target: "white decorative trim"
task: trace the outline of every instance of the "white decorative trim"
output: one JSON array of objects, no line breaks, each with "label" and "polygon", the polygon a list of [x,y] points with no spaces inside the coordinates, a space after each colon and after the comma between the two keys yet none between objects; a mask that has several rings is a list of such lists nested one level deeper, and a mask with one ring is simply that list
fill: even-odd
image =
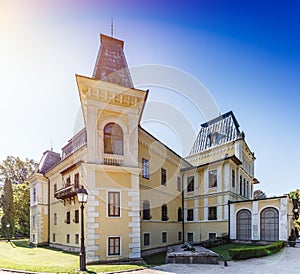
[{"label": "white decorative trim", "polygon": [[231,170],[229,162],[228,164],[227,162],[224,166],[224,191],[230,191],[231,187]]},{"label": "white decorative trim", "polygon": [[208,175],[208,170],[207,167],[204,171],[204,194],[207,194],[209,188]]},{"label": "white decorative trim", "polygon": [[204,220],[208,220],[208,198],[204,198]]},{"label": "white decorative trim", "polygon": [[223,220],[223,215],[222,217],[223,211],[223,196],[219,195],[218,198],[217,213],[217,219],[218,221]]},{"label": "white decorative trim", "polygon": [[227,220],[228,220],[228,204],[229,196],[228,194],[223,196],[224,198],[224,218],[222,219]]},{"label": "white decorative trim", "polygon": [[258,201],[253,201],[252,206],[252,239],[255,240],[259,240],[260,238],[260,214],[258,212]]},{"label": "white decorative trim", "polygon": [[217,168],[217,192],[222,192],[223,182],[222,169],[222,165],[219,165]]},{"label": "white decorative trim", "polygon": [[230,239],[236,239],[236,221],[235,208],[235,204],[230,204],[230,210],[229,208],[230,212]]},{"label": "white decorative trim", "polygon": [[288,219],[287,217],[288,213],[287,198],[281,198],[280,201],[279,221],[279,240],[281,240],[286,241],[288,237],[289,232],[288,229]]}]

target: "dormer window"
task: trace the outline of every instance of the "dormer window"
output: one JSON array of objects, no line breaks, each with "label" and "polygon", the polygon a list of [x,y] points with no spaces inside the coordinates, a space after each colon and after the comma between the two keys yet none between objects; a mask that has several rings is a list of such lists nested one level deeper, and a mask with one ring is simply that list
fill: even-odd
[{"label": "dormer window", "polygon": [[104,153],[111,154],[123,155],[123,132],[121,128],[118,124],[114,123],[110,123],[105,126],[104,131]]},{"label": "dormer window", "polygon": [[208,135],[210,144],[210,146],[212,146],[220,144],[221,140],[226,136],[217,132],[213,132]]}]

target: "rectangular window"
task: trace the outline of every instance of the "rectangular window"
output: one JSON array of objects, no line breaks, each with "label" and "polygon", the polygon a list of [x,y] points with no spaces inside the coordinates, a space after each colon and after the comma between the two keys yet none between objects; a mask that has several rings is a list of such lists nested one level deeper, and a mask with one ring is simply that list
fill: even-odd
[{"label": "rectangular window", "polygon": [[210,188],[217,187],[217,170],[213,170],[209,171],[209,186]]},{"label": "rectangular window", "polygon": [[246,192],[246,196],[248,199],[250,195],[249,194],[249,181],[248,180],[246,185],[247,187]]},{"label": "rectangular window", "polygon": [[162,185],[166,186],[167,178],[166,170],[162,168],[161,169],[161,185]]},{"label": "rectangular window", "polygon": [[150,245],[150,233],[144,233],[144,240],[143,238],[144,242],[144,246],[146,246]]},{"label": "rectangular window", "polygon": [[57,225],[57,213],[54,213],[54,225]]},{"label": "rectangular window", "polygon": [[143,158],[142,161],[142,177],[146,179],[149,179],[149,161]]},{"label": "rectangular window", "polygon": [[111,217],[120,217],[120,192],[108,192],[108,216]]},{"label": "rectangular window", "polygon": [[75,223],[79,223],[79,210],[75,210],[75,216],[74,221]]},{"label": "rectangular window", "polygon": [[179,207],[177,212],[178,222],[181,222],[183,219],[183,214],[182,209],[183,208]]},{"label": "rectangular window", "polygon": [[150,202],[147,200],[146,199],[143,203],[143,216],[142,214],[143,220],[150,220],[152,217],[150,213]]},{"label": "rectangular window", "polygon": [[76,173],[74,177],[74,184],[76,191],[79,187],[79,173]]},{"label": "rectangular window", "polygon": [[208,220],[217,220],[217,207],[209,207],[208,210]]},{"label": "rectangular window", "polygon": [[212,240],[216,238],[216,233],[209,233],[209,240]]},{"label": "rectangular window", "polygon": [[242,195],[243,191],[242,193],[243,189],[242,191],[242,177],[240,174],[240,185],[239,183],[240,189],[240,195]]},{"label": "rectangular window", "polygon": [[194,214],[193,216],[194,212],[193,209],[188,209],[187,212],[187,221],[193,221],[194,219]]},{"label": "rectangular window", "polygon": [[236,181],[235,176],[235,170],[232,170],[232,188],[235,188],[235,179]]},{"label": "rectangular window", "polygon": [[168,219],[168,209],[166,204],[163,204],[161,208],[161,220],[164,221],[168,221],[169,217]]},{"label": "rectangular window", "polygon": [[166,243],[167,241],[167,232],[162,232],[162,243]]},{"label": "rectangular window", "polygon": [[69,244],[70,242],[70,234],[67,234],[66,237],[66,243]]},{"label": "rectangular window", "polygon": [[79,234],[75,234],[75,244],[79,244]]},{"label": "rectangular window", "polygon": [[56,242],[56,234],[54,232],[52,236],[53,237],[52,241],[55,242]]},{"label": "rectangular window", "polygon": [[190,232],[188,232],[187,235],[187,241],[189,242],[193,242],[194,240],[194,233]]},{"label": "rectangular window", "polygon": [[66,214],[66,218],[65,223],[70,224],[70,212],[69,210]]},{"label": "rectangular window", "polygon": [[182,231],[178,231],[178,241],[182,241]]},{"label": "rectangular window", "polygon": [[108,255],[120,255],[120,237],[109,237],[108,240]]},{"label": "rectangular window", "polygon": [[66,186],[70,186],[71,184],[71,180],[69,176],[66,180]]},{"label": "rectangular window", "polygon": [[32,216],[32,224],[34,228],[35,226],[35,216]]},{"label": "rectangular window", "polygon": [[194,176],[191,176],[187,178],[187,192],[191,192],[194,191]]},{"label": "rectangular window", "polygon": [[177,177],[177,191],[181,192],[179,191],[181,191],[181,187],[182,183],[181,182],[181,178],[179,177]]}]

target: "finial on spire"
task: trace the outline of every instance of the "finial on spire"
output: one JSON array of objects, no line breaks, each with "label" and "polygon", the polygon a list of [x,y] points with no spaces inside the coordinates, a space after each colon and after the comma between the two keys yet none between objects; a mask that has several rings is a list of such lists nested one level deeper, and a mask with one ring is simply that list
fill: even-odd
[{"label": "finial on spire", "polygon": [[112,28],[114,28],[113,23],[113,18],[111,21],[111,37],[113,37],[113,33],[114,29]]}]

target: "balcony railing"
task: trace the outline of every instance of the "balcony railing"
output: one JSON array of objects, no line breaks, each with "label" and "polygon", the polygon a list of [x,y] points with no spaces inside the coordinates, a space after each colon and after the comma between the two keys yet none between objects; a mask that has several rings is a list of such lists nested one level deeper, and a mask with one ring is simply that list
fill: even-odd
[{"label": "balcony railing", "polygon": [[56,191],[55,192],[54,194],[55,198],[60,199],[65,199],[73,197],[77,195],[77,190],[74,183],[71,185],[67,186],[60,189]]},{"label": "balcony railing", "polygon": [[124,157],[123,155],[109,154],[104,154],[104,163],[105,165],[122,166],[124,161]]}]

